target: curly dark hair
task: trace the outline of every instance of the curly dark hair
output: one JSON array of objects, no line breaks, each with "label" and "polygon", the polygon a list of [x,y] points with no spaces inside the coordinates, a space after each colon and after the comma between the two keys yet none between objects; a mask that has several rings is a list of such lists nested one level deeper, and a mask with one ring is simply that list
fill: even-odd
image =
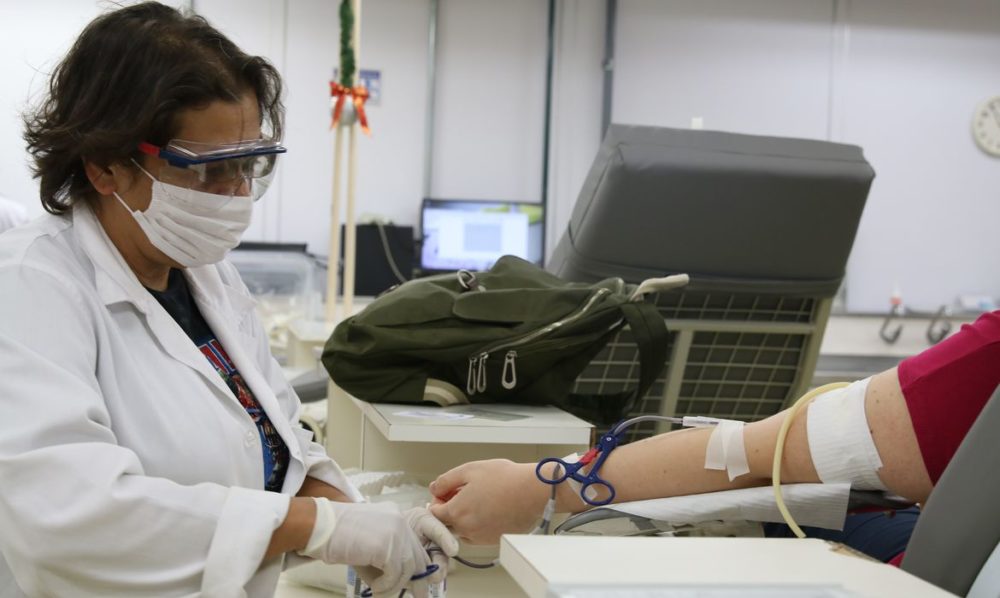
[{"label": "curly dark hair", "polygon": [[103,168],[138,156],[136,147],[142,140],[162,146],[176,134],[178,113],[187,109],[203,107],[216,100],[236,102],[249,91],[255,93],[263,124],[274,137],[281,137],[284,109],[281,100],[281,77],[275,68],[264,58],[247,54],[200,16],[187,14],[156,2],[145,2],[106,13],[90,22],[50,77],[46,97],[35,111],[24,116],[24,138],[33,160],[33,174],[40,182],[40,197],[44,208],[53,215],[67,212],[77,198],[92,200],[98,196],[85,174],[84,159]]}]

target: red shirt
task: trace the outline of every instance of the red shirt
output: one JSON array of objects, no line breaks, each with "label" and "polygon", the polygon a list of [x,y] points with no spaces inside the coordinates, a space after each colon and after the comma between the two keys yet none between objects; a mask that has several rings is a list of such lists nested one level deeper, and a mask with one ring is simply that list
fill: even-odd
[{"label": "red shirt", "polygon": [[936,483],[984,406],[1000,383],[1000,310],[981,315],[973,324],[963,325],[959,332],[917,355],[901,362],[898,368],[898,376],[924,462],[932,482]]}]

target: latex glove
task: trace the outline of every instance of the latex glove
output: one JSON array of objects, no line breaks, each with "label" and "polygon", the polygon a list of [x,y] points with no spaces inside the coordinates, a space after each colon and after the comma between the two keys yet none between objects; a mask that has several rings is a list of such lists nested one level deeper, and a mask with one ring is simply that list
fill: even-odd
[{"label": "latex glove", "polygon": [[431,544],[438,547],[441,551],[431,551],[432,562],[438,566],[438,571],[428,578],[429,583],[439,583],[445,579],[450,563],[450,557],[454,557],[459,552],[459,543],[445,525],[441,522],[426,508],[417,507],[406,511],[403,515],[408,524],[424,545]]},{"label": "latex glove", "polygon": [[430,508],[431,513],[454,531],[457,536],[473,544],[497,544],[502,533],[523,533],[531,529],[541,514],[552,488],[536,480],[534,463],[521,464],[502,459],[465,463],[439,476],[429,487],[435,499]]},{"label": "latex glove", "polygon": [[338,563],[354,566],[358,574],[372,590],[374,596],[389,596],[395,598],[402,589],[409,586],[416,598],[428,598],[427,579],[411,582],[411,576],[425,571],[431,562],[420,538],[415,534],[408,521],[394,504],[341,503],[313,496],[316,506],[316,520],[306,548],[299,553],[329,563]]}]

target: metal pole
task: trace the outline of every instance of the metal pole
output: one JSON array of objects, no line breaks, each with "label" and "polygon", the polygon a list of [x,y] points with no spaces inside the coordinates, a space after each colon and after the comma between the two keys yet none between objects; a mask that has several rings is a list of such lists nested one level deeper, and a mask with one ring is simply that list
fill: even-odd
[{"label": "metal pole", "polygon": [[[355,216],[356,196],[357,161],[357,113],[354,114],[354,121],[350,126],[348,133],[348,158],[346,214],[344,244],[343,314],[345,318],[352,316],[355,290],[356,248],[356,220]],[[355,77],[354,84],[358,83],[361,63],[361,21],[362,17],[360,0],[352,0],[355,18],[353,36],[352,40],[357,70]]]},{"label": "metal pole", "polygon": [[436,38],[439,4],[439,0],[430,0],[430,5],[428,25],[427,78],[425,117],[423,191],[423,198],[429,198],[431,194],[435,114],[436,82]]},{"label": "metal pole", "polygon": [[603,84],[602,117],[600,134],[602,139],[610,125],[613,96],[613,84],[617,4],[617,0],[606,0],[605,48],[603,63],[604,75]]},{"label": "metal pole", "polygon": [[335,323],[337,318],[338,285],[339,273],[341,228],[340,223],[341,212],[342,150],[343,126],[338,124],[334,136],[333,168],[332,191],[327,269],[327,287],[325,313],[325,321],[329,324]]},{"label": "metal pole", "polygon": [[542,245],[542,258],[543,264],[546,254],[546,221],[548,217],[548,189],[550,157],[551,118],[553,94],[553,73],[555,38],[556,0],[548,0],[547,50],[543,139],[543,157],[541,191],[542,221],[541,225]]}]

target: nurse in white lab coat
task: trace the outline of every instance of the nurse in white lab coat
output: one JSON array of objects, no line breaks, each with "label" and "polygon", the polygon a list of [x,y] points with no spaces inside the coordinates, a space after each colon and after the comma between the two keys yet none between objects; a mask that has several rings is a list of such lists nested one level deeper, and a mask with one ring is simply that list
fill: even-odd
[{"label": "nurse in white lab coat", "polygon": [[[279,75],[265,60],[248,56],[205,22],[151,2],[100,16],[85,30],[53,76],[47,99],[27,121],[27,135],[48,216],[0,237],[0,571],[0,596],[270,596],[288,552],[355,566],[377,591],[393,594],[407,584],[423,595],[427,582],[409,582],[430,564],[422,542],[433,541],[452,554],[458,547],[446,529],[423,509],[403,513],[365,504],[338,467],[297,423],[299,401],[274,362],[251,298],[234,268],[222,259],[248,225],[253,201],[278,153],[282,114]],[[208,148],[226,160],[200,162],[199,148]],[[189,149],[193,163],[180,163],[176,155]],[[211,337],[201,344],[193,329]]]}]

